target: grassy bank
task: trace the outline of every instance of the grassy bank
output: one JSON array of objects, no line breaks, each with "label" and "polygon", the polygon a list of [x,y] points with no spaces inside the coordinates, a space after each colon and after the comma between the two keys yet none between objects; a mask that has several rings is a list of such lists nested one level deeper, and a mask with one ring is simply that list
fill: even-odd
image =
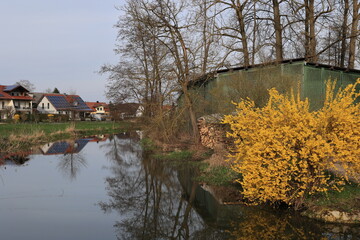
[{"label": "grassy bank", "polygon": [[[193,180],[211,190],[212,195],[217,199],[221,199],[224,204],[255,204],[249,201],[242,193],[242,186],[235,180],[241,180],[242,176],[231,168],[230,165],[225,163],[226,156],[221,154],[222,160],[218,159],[220,154],[209,150],[199,149],[194,150],[192,144],[184,145],[180,150],[166,151],[162,151],[163,147],[148,139],[144,139],[142,142],[144,149],[152,153],[151,157],[163,161],[168,161],[178,169],[184,166],[190,165],[198,170],[194,171]],[[329,191],[326,193],[319,193],[315,195],[308,196],[305,201],[300,210],[302,215],[323,221],[339,223],[360,223],[360,185],[354,183],[345,185],[342,191]],[[287,205],[277,202],[273,207],[283,207]],[[224,164],[217,165],[213,163],[219,163],[223,160]],[[336,214],[330,218],[328,214]]]},{"label": "grassy bank", "polygon": [[10,124],[0,124],[0,148],[2,152],[16,151],[23,148],[30,147],[34,145],[46,142],[79,137],[97,134],[103,134],[116,133],[121,131],[125,131],[137,128],[136,123],[125,122],[77,122],[55,123],[32,123]]},{"label": "grassy bank", "polygon": [[360,186],[354,184],[349,185],[345,185],[342,191],[337,191],[333,190],[326,193],[320,193],[316,195],[310,197],[306,200],[306,204],[309,208],[318,209],[323,209],[336,210],[344,212],[348,212],[350,213],[354,211],[360,211]]}]

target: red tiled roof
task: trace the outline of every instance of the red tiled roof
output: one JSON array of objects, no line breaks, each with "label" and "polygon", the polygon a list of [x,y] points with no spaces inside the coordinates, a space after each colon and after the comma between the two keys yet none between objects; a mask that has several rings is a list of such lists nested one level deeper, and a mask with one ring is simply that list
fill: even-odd
[{"label": "red tiled roof", "polygon": [[29,96],[13,96],[6,91],[5,92],[5,88],[8,87],[4,85],[0,85],[0,99],[18,100],[29,100],[29,101],[33,100],[33,98]]},{"label": "red tiled roof", "polygon": [[105,110],[105,111],[109,111],[109,107],[107,103],[103,102],[85,102],[89,108],[94,109],[92,110],[96,111],[96,107],[103,106]]}]

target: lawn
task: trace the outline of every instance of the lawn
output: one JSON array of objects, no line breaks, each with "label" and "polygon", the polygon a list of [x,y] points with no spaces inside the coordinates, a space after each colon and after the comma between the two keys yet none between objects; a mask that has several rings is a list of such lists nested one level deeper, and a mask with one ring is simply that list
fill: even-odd
[{"label": "lawn", "polygon": [[60,131],[64,131],[73,127],[75,131],[89,132],[96,131],[101,131],[108,132],[116,130],[125,130],[131,128],[131,123],[129,122],[69,122],[65,122],[63,123],[17,123],[19,124],[8,123],[0,124],[0,138],[8,138],[11,134],[16,135],[26,135],[42,131],[46,134],[48,134]]}]

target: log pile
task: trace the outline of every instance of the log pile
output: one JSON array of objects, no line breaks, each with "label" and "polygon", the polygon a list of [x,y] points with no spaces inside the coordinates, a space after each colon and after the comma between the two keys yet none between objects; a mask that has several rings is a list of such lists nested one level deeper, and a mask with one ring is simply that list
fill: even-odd
[{"label": "log pile", "polygon": [[212,122],[203,117],[202,117],[198,119],[198,124],[201,142],[203,146],[213,149],[221,147],[225,147],[226,141],[225,134],[226,136],[225,126],[219,122],[218,123]]}]

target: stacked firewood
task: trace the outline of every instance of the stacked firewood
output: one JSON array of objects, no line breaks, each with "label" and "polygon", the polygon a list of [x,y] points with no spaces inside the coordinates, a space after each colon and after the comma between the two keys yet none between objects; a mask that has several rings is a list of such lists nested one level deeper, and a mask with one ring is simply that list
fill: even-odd
[{"label": "stacked firewood", "polygon": [[225,133],[224,126],[220,123],[208,123],[206,119],[203,117],[198,119],[198,124],[201,142],[203,146],[213,149],[214,149],[225,143]]}]

